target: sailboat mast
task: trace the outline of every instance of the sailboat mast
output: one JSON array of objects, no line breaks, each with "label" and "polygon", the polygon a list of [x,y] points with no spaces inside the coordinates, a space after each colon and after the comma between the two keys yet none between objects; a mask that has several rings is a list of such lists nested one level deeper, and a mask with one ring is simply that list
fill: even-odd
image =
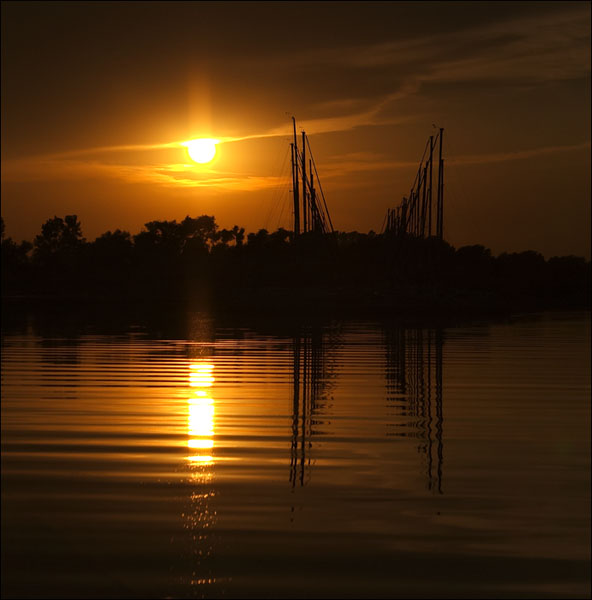
[{"label": "sailboat mast", "polygon": [[292,162],[293,184],[294,217],[294,235],[297,236],[300,234],[300,223],[299,200],[299,190],[298,167],[298,148],[297,139],[295,118],[292,116],[293,126],[293,131],[294,141],[292,145]]}]

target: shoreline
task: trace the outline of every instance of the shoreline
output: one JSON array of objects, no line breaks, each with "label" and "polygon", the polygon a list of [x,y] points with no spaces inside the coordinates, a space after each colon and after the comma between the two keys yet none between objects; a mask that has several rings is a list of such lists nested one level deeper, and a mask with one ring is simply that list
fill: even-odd
[{"label": "shoreline", "polygon": [[421,320],[506,318],[516,314],[567,311],[591,311],[590,299],[584,295],[546,298],[515,294],[511,296],[486,290],[456,290],[414,289],[386,290],[319,288],[293,288],[264,288],[235,290],[232,294],[221,291],[213,292],[206,290],[196,293],[181,294],[177,297],[109,295],[93,296],[79,294],[57,295],[14,294],[1,296],[3,327],[18,313],[42,314],[53,313],[67,314],[69,319],[86,312],[89,316],[109,316],[128,317],[135,320],[160,316],[172,317],[188,313],[203,313],[213,317],[293,319],[384,319]]}]

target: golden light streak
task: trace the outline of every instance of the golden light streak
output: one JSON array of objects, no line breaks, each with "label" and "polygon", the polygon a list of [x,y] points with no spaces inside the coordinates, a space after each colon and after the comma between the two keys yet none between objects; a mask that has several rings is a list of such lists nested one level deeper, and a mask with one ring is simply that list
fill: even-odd
[{"label": "golden light streak", "polygon": [[205,449],[209,449],[213,448],[214,444],[213,440],[209,439],[190,439],[188,442],[188,447],[192,448]]},{"label": "golden light streak", "polygon": [[215,380],[213,376],[214,365],[210,363],[194,363],[189,365],[189,385],[192,389],[191,394],[187,400],[188,410],[187,432],[189,437],[187,444],[189,449],[209,451],[208,454],[197,453],[186,457],[189,462],[204,465],[211,464],[215,461],[210,451],[214,448],[214,430],[215,410],[214,401],[209,395],[209,391]]},{"label": "golden light streak", "polygon": [[192,364],[190,366],[189,383],[190,387],[211,387],[216,379],[212,375],[214,365],[210,364]]},{"label": "golden light streak", "polygon": [[195,437],[195,436],[206,437],[211,436],[215,433],[213,428],[214,406],[212,398],[201,398],[189,399],[188,416],[188,435]]},{"label": "golden light streak", "polygon": [[202,464],[207,465],[213,464],[213,458],[214,457],[210,456],[194,455],[196,456],[188,456],[187,459],[189,462]]}]

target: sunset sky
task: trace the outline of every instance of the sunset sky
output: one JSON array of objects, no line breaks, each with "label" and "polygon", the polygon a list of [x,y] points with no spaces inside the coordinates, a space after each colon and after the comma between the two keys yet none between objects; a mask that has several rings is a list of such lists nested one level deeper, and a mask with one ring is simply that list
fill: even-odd
[{"label": "sunset sky", "polygon": [[[409,191],[427,138],[444,126],[445,190],[444,236],[452,245],[483,244],[497,253],[535,249],[546,256],[572,254],[590,256],[590,2],[296,2],[263,3],[197,2],[3,2],[2,7],[2,213],[8,234],[18,241],[33,238],[47,218],[77,213],[89,241],[109,229],[122,228],[136,234],[146,221],[213,214],[221,227],[244,226],[247,230],[291,228],[289,149],[292,114],[309,136],[335,229],[380,232],[387,208],[396,206]],[[191,161],[182,142],[201,137],[218,138],[216,158],[203,166]]]}]

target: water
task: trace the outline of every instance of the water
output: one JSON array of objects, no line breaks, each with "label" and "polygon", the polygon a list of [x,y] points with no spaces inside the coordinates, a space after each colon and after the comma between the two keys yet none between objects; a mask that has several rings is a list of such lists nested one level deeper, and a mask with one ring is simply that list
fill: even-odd
[{"label": "water", "polygon": [[86,330],[61,336],[59,325],[48,332],[35,327],[3,332],[2,350],[2,597],[52,598],[323,597],[590,597],[590,314],[564,313],[520,318],[505,322],[440,328],[412,328],[373,322],[334,323],[288,330],[228,327],[198,316],[182,337],[136,327],[112,336]]}]

